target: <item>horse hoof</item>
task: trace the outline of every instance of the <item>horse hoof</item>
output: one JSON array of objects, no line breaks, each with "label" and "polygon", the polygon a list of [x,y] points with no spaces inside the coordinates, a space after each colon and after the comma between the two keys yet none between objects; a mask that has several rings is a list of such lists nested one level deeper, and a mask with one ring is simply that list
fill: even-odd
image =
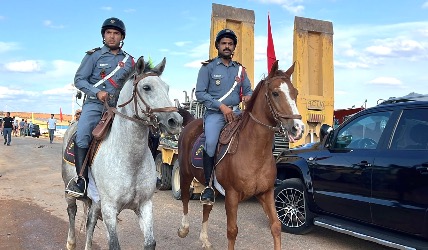
[{"label": "horse hoof", "polygon": [[213,250],[214,249],[212,245],[210,244],[203,244],[203,249],[206,250]]},{"label": "horse hoof", "polygon": [[186,228],[179,228],[178,232],[178,236],[181,238],[184,238],[188,235],[189,231],[189,227],[184,227]]},{"label": "horse hoof", "polygon": [[66,249],[69,250],[75,250],[76,247],[76,243],[71,243],[67,242]]}]

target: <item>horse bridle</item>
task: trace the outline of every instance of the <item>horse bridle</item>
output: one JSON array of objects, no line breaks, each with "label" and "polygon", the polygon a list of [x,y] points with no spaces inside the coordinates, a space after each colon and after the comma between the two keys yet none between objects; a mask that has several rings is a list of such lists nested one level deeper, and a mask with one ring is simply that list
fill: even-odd
[{"label": "horse bridle", "polygon": [[280,118],[287,119],[302,119],[302,117],[299,113],[299,115],[291,114],[292,115],[282,114],[275,109],[272,103],[271,99],[268,94],[270,81],[271,81],[278,78],[284,78],[281,76],[276,76],[265,80],[264,84],[265,84],[266,89],[265,93],[265,97],[269,107],[271,113],[274,119],[277,124],[275,127],[264,123],[260,121],[256,118],[253,116],[251,112],[249,112],[250,117],[257,123],[264,126],[273,131],[278,132],[282,135],[285,136],[288,132],[286,128],[284,127],[282,122]]},{"label": "horse bridle", "polygon": [[[159,130],[159,122],[156,115],[153,113],[158,112],[176,112],[179,110],[175,107],[151,108],[144,99],[141,94],[138,90],[138,83],[143,79],[149,76],[160,76],[155,73],[145,73],[147,74],[142,74],[138,76],[136,75],[134,76],[133,87],[133,92],[131,98],[127,101],[117,106],[120,107],[124,107],[132,101],[134,101],[134,108],[135,114],[131,117],[121,113],[115,109],[114,113],[124,118],[138,123],[142,123],[144,125],[149,126],[152,132]],[[145,106],[145,110],[142,109],[138,103],[138,99],[143,102]],[[139,116],[139,108],[142,113],[143,117]],[[149,120],[143,118],[145,117]]]}]

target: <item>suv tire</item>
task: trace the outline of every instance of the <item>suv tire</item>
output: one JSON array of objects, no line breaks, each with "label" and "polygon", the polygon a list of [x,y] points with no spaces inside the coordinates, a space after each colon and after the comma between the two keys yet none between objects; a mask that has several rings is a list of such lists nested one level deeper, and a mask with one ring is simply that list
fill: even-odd
[{"label": "suv tire", "polygon": [[284,180],[281,185],[275,188],[274,196],[277,215],[281,223],[282,230],[285,232],[295,234],[305,234],[311,231],[313,227],[313,215],[308,208],[308,195],[305,187],[301,180],[297,178],[293,178]]}]

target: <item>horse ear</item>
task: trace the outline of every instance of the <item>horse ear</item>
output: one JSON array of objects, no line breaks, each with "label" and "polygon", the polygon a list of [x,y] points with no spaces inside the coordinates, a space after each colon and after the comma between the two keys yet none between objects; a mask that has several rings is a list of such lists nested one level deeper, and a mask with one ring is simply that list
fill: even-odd
[{"label": "horse ear", "polygon": [[294,71],[295,61],[292,66],[285,72],[287,74],[285,75],[291,76]]},{"label": "horse ear", "polygon": [[165,68],[166,62],[166,58],[164,57],[162,61],[157,65],[153,68],[154,73],[155,72],[158,72],[159,76],[162,74]]},{"label": "horse ear", "polygon": [[273,64],[269,73],[268,78],[272,78],[275,74],[278,69],[278,60],[276,60]]},{"label": "horse ear", "polygon": [[142,56],[137,60],[136,67],[135,65],[136,69],[137,75],[139,75],[143,73],[145,68],[145,66],[144,57]]}]

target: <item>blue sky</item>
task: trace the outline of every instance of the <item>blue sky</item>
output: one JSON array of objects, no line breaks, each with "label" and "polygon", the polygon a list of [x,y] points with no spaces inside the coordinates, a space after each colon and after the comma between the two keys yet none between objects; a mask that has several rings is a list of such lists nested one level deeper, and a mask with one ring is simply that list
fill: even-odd
[{"label": "blue sky", "polygon": [[411,92],[428,94],[428,0],[401,1],[397,0],[250,0],[209,1],[201,0],[116,1],[48,0],[42,1],[24,0],[18,1],[0,0],[0,111],[17,111],[59,113],[60,106],[63,113],[71,114],[74,89],[71,85],[76,71],[86,51],[102,45],[100,26],[106,18],[114,16],[124,20],[127,30],[124,49],[136,58],[142,55],[152,58],[156,64],[166,57],[168,62],[162,78],[170,85],[170,97],[184,101],[184,90],[189,93],[195,85],[201,61],[208,59],[212,3],[221,4],[255,11],[255,83],[262,79],[266,71],[267,17],[269,11],[276,54],[281,69],[286,69],[292,64],[292,50],[294,17],[298,16],[333,22],[334,37],[335,108],[360,107],[367,98],[367,106],[374,106],[378,100],[405,95]]}]

